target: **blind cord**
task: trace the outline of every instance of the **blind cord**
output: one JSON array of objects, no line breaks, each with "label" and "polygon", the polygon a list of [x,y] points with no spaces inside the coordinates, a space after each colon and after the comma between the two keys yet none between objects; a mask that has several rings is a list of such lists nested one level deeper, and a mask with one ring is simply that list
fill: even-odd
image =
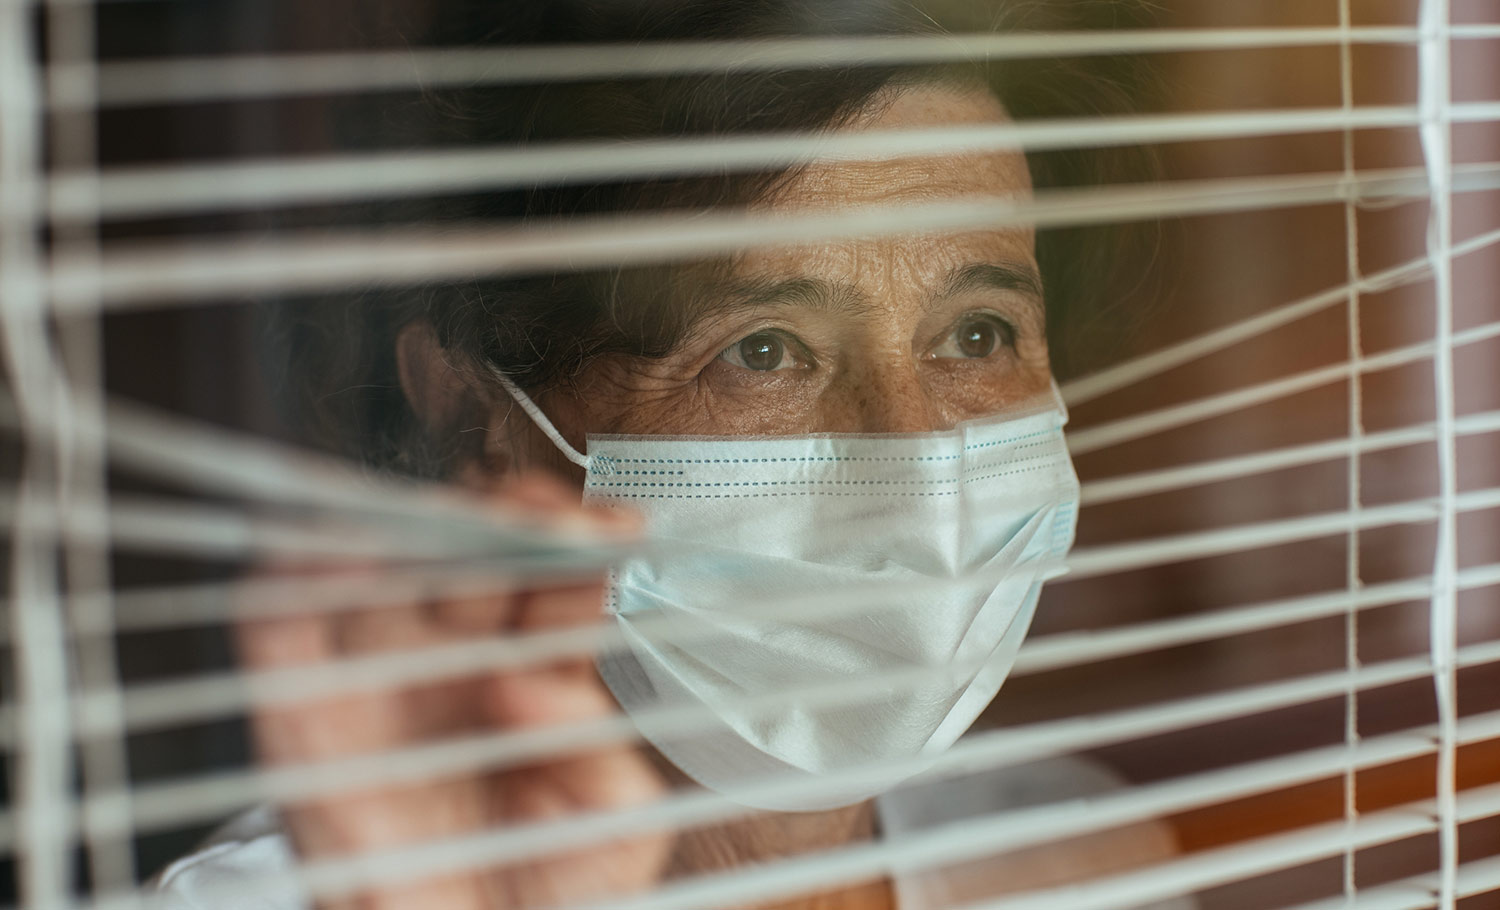
[{"label": "blind cord", "polygon": [[1456,792],[1456,574],[1457,489],[1454,420],[1452,240],[1452,181],[1451,136],[1448,107],[1451,103],[1450,77],[1449,8],[1447,0],[1422,0],[1419,9],[1419,102],[1424,114],[1419,136],[1429,183],[1430,207],[1427,234],[1427,250],[1434,274],[1436,322],[1433,359],[1436,420],[1439,429],[1437,451],[1441,511],[1434,557],[1434,586],[1430,624],[1430,652],[1439,725],[1439,745],[1436,782],[1436,808],[1439,821],[1440,864],[1438,897],[1440,910],[1454,910],[1457,901],[1458,831]]},{"label": "blind cord", "polygon": [[[1358,717],[1359,612],[1355,601],[1362,586],[1360,557],[1361,537],[1357,518],[1361,504],[1363,421],[1363,383],[1361,329],[1358,212],[1353,192],[1344,202],[1348,354],[1350,368],[1348,380],[1348,413],[1347,500],[1352,519],[1346,538],[1346,586],[1350,596],[1345,618],[1345,662],[1350,684],[1345,694],[1345,743],[1351,759],[1343,771],[1344,816],[1348,835],[1343,857],[1343,887],[1346,906],[1352,906],[1357,898],[1357,853],[1352,840],[1358,816],[1357,769],[1352,759],[1360,741]],[[1350,0],[1338,0],[1339,25],[1345,36],[1339,47],[1342,108],[1348,113],[1354,110],[1353,58],[1351,37],[1352,13]],[[1354,131],[1346,126],[1341,138],[1344,173],[1352,188],[1356,173]]]},{"label": "blind cord", "polygon": [[13,793],[23,845],[17,864],[19,895],[23,906],[52,910],[71,906],[72,853],[67,821],[71,814],[72,753],[68,691],[68,647],[57,575],[57,533],[35,526],[35,519],[60,504],[59,452],[67,450],[68,434],[53,415],[66,415],[67,390],[55,362],[46,323],[47,301],[40,244],[43,135],[39,67],[34,55],[29,3],[4,3],[0,5],[0,145],[0,342],[26,445],[17,483],[17,500],[10,543],[15,663],[16,713],[21,730],[14,763]]},{"label": "blind cord", "polygon": [[[69,388],[59,425],[65,428],[71,444],[57,450],[63,521],[60,525],[68,621],[71,628],[76,682],[84,688],[115,692],[114,702],[102,716],[107,730],[80,745],[78,757],[84,794],[119,792],[125,797],[111,811],[130,817],[129,771],[119,674],[113,639],[113,588],[110,558],[108,486],[104,432],[104,346],[96,299],[88,301],[69,317],[57,320],[59,354]],[[89,74],[97,65],[94,5],[45,3],[47,29],[47,90],[50,95],[56,85],[52,67],[67,66],[74,73]],[[95,891],[121,890],[138,881],[134,847],[129,830],[120,833],[85,801],[82,819],[89,879]],[[83,105],[58,112],[49,120],[52,169],[97,172],[95,110]],[[87,261],[99,259],[99,191],[79,193],[83,217],[67,222],[52,222],[53,248]]]}]

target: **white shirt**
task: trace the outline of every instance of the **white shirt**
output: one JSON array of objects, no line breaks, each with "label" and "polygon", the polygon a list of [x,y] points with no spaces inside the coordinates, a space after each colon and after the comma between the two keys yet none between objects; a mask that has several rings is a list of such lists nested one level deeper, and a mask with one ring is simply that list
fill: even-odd
[{"label": "white shirt", "polygon": [[[898,861],[893,878],[898,910],[936,910],[1012,891],[1063,884],[1077,877],[1092,877],[1171,857],[1178,852],[1169,829],[1160,823],[1148,823],[947,867],[903,870]],[[287,874],[295,867],[295,856],[273,810],[263,806],[239,817],[221,829],[197,851],[170,864],[153,883],[173,910],[305,910],[310,904]],[[903,787],[876,800],[882,835],[890,839],[963,818],[1105,792],[1125,786],[1121,780],[1099,764],[1077,757],[1065,757]],[[1193,898],[1177,898],[1149,906],[1149,910],[1196,910]]]}]

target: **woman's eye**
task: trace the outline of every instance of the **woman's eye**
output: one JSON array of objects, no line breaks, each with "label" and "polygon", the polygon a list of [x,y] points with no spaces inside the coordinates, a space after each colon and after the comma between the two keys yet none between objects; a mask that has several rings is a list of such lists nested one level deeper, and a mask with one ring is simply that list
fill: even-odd
[{"label": "woman's eye", "polygon": [[1014,328],[1005,321],[993,316],[968,316],[960,320],[951,331],[930,353],[934,357],[965,359],[982,359],[990,357],[1003,347],[1014,347]]},{"label": "woman's eye", "polygon": [[762,331],[750,335],[731,345],[720,354],[720,358],[745,369],[762,372],[790,369],[805,366],[806,362],[799,356],[792,343],[776,332]]}]

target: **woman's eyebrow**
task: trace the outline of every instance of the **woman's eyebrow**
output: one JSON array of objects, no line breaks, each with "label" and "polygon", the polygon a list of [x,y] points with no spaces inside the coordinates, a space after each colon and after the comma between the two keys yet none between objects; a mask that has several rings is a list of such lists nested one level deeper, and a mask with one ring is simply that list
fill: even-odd
[{"label": "woman's eyebrow", "polygon": [[993,289],[1019,292],[1034,299],[1039,306],[1043,301],[1043,289],[1041,277],[1035,267],[1024,263],[978,263],[960,267],[950,272],[941,295],[945,297],[957,296],[974,290]]},{"label": "woman's eyebrow", "polygon": [[[740,280],[714,284],[700,298],[699,317],[767,307],[797,306],[820,311],[858,315],[875,310],[873,303],[852,286],[809,278],[795,278],[781,281]],[[1001,290],[1018,292],[1030,298],[1040,307],[1043,301],[1041,277],[1035,267],[1022,262],[976,263],[956,268],[949,273],[937,299],[955,297],[974,290]]]},{"label": "woman's eyebrow", "polygon": [[714,295],[717,299],[714,310],[721,312],[779,306],[797,306],[828,312],[862,312],[872,309],[871,304],[852,287],[808,278],[798,278],[781,281],[759,281],[737,282]]}]

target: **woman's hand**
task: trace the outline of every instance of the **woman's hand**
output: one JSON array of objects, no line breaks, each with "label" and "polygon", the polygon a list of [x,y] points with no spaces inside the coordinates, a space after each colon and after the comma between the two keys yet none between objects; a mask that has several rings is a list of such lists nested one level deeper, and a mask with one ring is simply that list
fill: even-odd
[{"label": "woman's hand", "polygon": [[[650,803],[667,788],[650,763],[630,744],[622,744],[529,767],[474,771],[456,777],[315,797],[280,807],[302,862],[419,845],[568,815]],[[605,717],[618,710],[586,657],[563,662],[413,686],[261,707],[253,720],[262,759],[275,765],[318,763],[391,752],[443,740],[505,730],[517,730]],[[596,582],[568,587],[509,591],[486,596],[246,622],[239,632],[244,659],[254,669],[308,666],[379,653],[429,648],[466,640],[597,621],[601,614],[602,584]],[[512,865],[380,886],[320,905],[363,910],[468,910],[533,907],[649,888],[659,878],[672,849],[671,835],[653,833]],[[547,478],[529,478],[496,495],[499,501],[562,517],[572,513],[605,523],[621,520],[582,509],[574,492]]]}]

